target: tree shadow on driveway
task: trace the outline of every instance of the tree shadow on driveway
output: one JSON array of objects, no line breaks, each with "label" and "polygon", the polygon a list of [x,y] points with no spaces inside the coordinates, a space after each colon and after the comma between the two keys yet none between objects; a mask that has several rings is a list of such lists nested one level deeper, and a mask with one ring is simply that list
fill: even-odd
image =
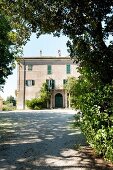
[{"label": "tree shadow on driveway", "polygon": [[89,158],[86,154],[80,152],[74,149],[74,145],[78,145],[85,146],[87,145],[85,139],[84,135],[77,129],[74,130],[70,129],[69,124],[73,118],[73,114],[68,113],[64,111],[61,113],[57,111],[51,111],[47,111],[29,112],[11,112],[1,113],[0,130],[1,137],[0,148],[0,170],[7,170],[12,169],[25,170],[29,169],[30,170],[55,170],[59,169],[64,170],[77,170],[81,169],[86,170],[99,170],[100,166],[96,166],[94,160]]}]

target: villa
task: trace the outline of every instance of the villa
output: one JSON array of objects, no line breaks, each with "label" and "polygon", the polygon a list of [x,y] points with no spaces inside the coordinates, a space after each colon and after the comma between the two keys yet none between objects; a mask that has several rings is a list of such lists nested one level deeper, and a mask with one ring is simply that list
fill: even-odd
[{"label": "villa", "polygon": [[25,57],[20,60],[20,62],[17,67],[17,109],[26,109],[25,102],[27,100],[29,100],[33,98],[39,97],[41,88],[43,83],[46,82],[48,83],[51,93],[50,105],[48,106],[51,108],[65,108],[69,107],[69,105],[68,94],[64,88],[64,85],[69,77],[76,77],[76,78],[80,75],[77,71],[77,65],[72,61],[70,57],[63,57],[59,56],[57,57],[45,56],[42,56],[38,57]]}]

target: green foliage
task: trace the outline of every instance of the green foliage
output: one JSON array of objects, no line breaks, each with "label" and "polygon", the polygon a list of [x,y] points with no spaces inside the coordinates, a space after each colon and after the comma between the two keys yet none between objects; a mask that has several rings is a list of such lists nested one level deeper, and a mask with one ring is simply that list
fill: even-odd
[{"label": "green foliage", "polygon": [[5,106],[4,104],[2,110],[5,111],[11,111],[16,110],[16,107],[11,104],[6,104]]},{"label": "green foliage", "polygon": [[[26,44],[27,40],[29,40],[31,33],[31,28],[29,28],[30,24],[29,26],[27,20],[24,20],[19,13],[20,11],[21,13],[21,9],[19,12],[18,8],[19,7],[18,5],[20,2],[19,1],[17,2],[18,4],[13,3],[16,1],[10,1],[8,0],[7,2],[3,0],[0,1],[0,6],[1,12],[7,19],[8,23],[10,24],[11,30],[8,34],[9,38],[13,44],[13,45],[17,45],[15,47],[15,49],[20,51],[22,46]],[[22,3],[23,5],[23,2]]]},{"label": "green foliage", "polygon": [[2,86],[5,82],[5,80],[9,74],[10,75],[12,72],[13,67],[14,69],[14,54],[13,50],[11,50],[12,43],[9,39],[8,34],[11,30],[11,28],[8,21],[7,22],[7,18],[4,15],[0,14],[0,86],[2,83]]},{"label": "green foliage", "polygon": [[78,128],[76,129],[81,129],[81,124],[82,118],[80,112],[78,112],[78,113],[74,115],[74,120],[75,121],[71,122],[71,127],[75,129]]},{"label": "green foliage", "polygon": [[73,107],[73,104],[74,100],[73,102],[74,93],[73,95],[74,91],[73,89],[74,89],[76,85],[76,81],[77,82],[75,77],[68,77],[67,81],[64,87],[69,95],[68,99],[70,103],[70,106]]},{"label": "green foliage", "polygon": [[21,55],[22,55],[22,45],[24,45],[29,38],[31,32],[27,30],[26,23],[22,18],[20,19],[19,15],[16,11],[16,15],[13,15],[13,6],[12,6],[10,1],[6,1],[2,0],[0,2],[0,91],[3,91],[3,87],[7,78],[11,73],[12,75],[12,71],[15,67],[15,59]]},{"label": "green foliage", "polygon": [[73,89],[76,83],[76,78],[74,77],[68,77],[68,79],[65,85],[65,90],[66,88],[67,92],[71,94],[72,92],[73,94]]},{"label": "green foliage", "polygon": [[34,110],[38,110],[42,109],[47,108],[47,102],[49,102],[50,98],[50,92],[48,91],[48,87],[46,83],[43,83],[43,84],[40,91],[40,97],[38,98],[34,98],[30,100],[26,100],[26,103],[27,107]]},{"label": "green foliage", "polygon": [[3,101],[3,106],[2,110],[5,111],[9,111],[17,109],[16,108],[16,101],[14,97],[13,96],[9,96],[8,98],[7,96],[7,99]]},{"label": "green foliage", "polygon": [[50,100],[50,95],[51,97],[49,90],[48,91],[48,87],[47,83],[43,83],[43,84],[40,91],[40,96],[42,100],[46,101],[46,102]]},{"label": "green foliage", "polygon": [[2,111],[11,111],[9,107],[5,106],[3,106]]},{"label": "green foliage", "polygon": [[35,99],[27,100],[26,99],[26,104],[28,108],[35,110],[39,110],[47,107],[46,102],[41,98],[33,98]]},{"label": "green foliage", "polygon": [[4,101],[4,105],[5,103],[6,105],[12,103],[14,107],[15,105],[16,107],[16,101],[14,97],[10,95],[9,97],[6,97],[8,98]]},{"label": "green foliage", "polygon": [[[18,29],[20,30],[27,27],[28,31],[36,32],[37,36],[47,33],[52,33],[56,36],[60,36],[60,33],[64,34],[71,40],[67,44],[70,55],[76,62],[79,62],[79,66],[89,69],[91,74],[96,74],[97,76],[104,84],[111,83],[113,78],[113,44],[112,40],[107,42],[109,35],[112,36],[111,31],[112,33],[113,27],[113,1],[109,0],[98,1],[92,0],[87,1],[87,0],[78,1],[78,0],[73,1],[63,0],[58,1],[54,0],[50,1],[50,0],[29,1],[26,0],[22,1],[8,1],[8,3],[2,2],[2,6],[8,14],[12,15],[12,22],[16,20],[16,23],[20,25],[20,23],[24,25]],[[26,35],[25,33],[20,35]]]},{"label": "green foliage", "polygon": [[[1,8],[5,15],[9,16],[9,18],[12,28],[17,31],[17,34],[22,36],[17,36],[19,44],[23,44],[24,40],[29,39],[29,32],[36,32],[37,37],[42,34],[48,33],[52,33],[56,36],[60,36],[60,32],[69,37],[70,40],[67,44],[70,55],[79,65],[79,70],[82,76],[76,82],[72,83],[72,88],[68,89],[71,95],[71,100],[72,106],[76,108],[81,110],[83,115],[83,124],[82,129],[86,136],[89,143],[96,149],[97,153],[103,155],[107,159],[113,161],[113,135],[113,103],[112,105],[113,98],[112,79],[113,81],[113,42],[111,37],[111,43],[108,39],[110,35],[113,36],[111,33],[113,29],[113,1],[111,0],[96,1],[94,0],[71,1],[67,0],[51,0],[39,0],[37,4],[37,0],[31,1],[14,1],[4,2],[6,1],[0,1]],[[11,73],[11,69],[8,68],[9,72],[5,71],[0,75],[4,75],[3,79],[0,81],[4,82],[4,78]],[[47,93],[42,93],[42,98],[47,102]],[[11,32],[10,36],[15,38],[15,34]],[[9,55],[4,54],[4,57]],[[40,104],[40,99],[38,99]]]},{"label": "green foliage", "polygon": [[[113,116],[113,89],[112,85],[103,85],[98,82],[96,84],[92,83],[86,77],[82,76],[81,75],[78,81],[77,79],[74,87],[73,92],[74,93],[71,93],[73,101],[73,105],[76,109],[80,109],[82,113],[82,121],[80,126],[82,130],[85,135],[88,142],[95,150],[97,154],[103,156],[105,159],[110,160],[113,162]],[[80,123],[77,120],[75,123],[76,126],[76,123]]]}]

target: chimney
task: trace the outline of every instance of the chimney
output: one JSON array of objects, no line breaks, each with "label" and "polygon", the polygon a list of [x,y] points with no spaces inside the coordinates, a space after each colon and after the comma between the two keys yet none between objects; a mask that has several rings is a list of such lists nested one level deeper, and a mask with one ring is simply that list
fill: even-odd
[{"label": "chimney", "polygon": [[58,50],[58,55],[60,58],[61,54],[61,50]]},{"label": "chimney", "polygon": [[40,57],[42,57],[42,50],[40,50]]}]

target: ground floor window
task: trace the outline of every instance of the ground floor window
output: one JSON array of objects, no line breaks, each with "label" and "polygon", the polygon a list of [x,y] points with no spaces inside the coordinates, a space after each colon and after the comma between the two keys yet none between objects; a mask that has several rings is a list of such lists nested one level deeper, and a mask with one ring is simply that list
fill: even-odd
[{"label": "ground floor window", "polygon": [[35,84],[35,80],[26,80],[26,86],[34,86]]}]

